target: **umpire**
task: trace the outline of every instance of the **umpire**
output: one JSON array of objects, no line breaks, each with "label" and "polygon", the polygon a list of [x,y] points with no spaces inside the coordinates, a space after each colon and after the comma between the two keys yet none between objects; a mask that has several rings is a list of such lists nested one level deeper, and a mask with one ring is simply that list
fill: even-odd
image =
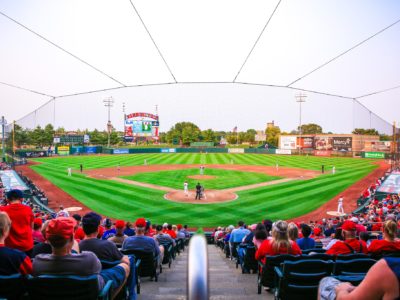
[{"label": "umpire", "polygon": [[196,186],[196,195],[195,199],[198,200],[202,199],[201,198],[201,186],[199,182],[198,182]]}]

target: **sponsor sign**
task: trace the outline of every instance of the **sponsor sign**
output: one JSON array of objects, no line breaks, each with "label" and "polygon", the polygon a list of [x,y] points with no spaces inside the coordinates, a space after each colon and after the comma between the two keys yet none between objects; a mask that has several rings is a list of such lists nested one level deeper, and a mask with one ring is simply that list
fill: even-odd
[{"label": "sponsor sign", "polygon": [[58,155],[69,155],[70,153],[70,147],[68,146],[59,146],[58,145],[57,150]]},{"label": "sponsor sign", "polygon": [[296,149],[296,145],[297,137],[295,136],[280,136],[280,149],[287,149],[291,150],[292,149]]},{"label": "sponsor sign", "polygon": [[129,154],[129,149],[113,149],[113,154]]},{"label": "sponsor sign", "polygon": [[61,142],[60,137],[54,137],[53,139],[53,143],[56,144],[60,143]]},{"label": "sponsor sign", "polygon": [[275,149],[275,154],[290,155],[291,155],[291,150],[287,149]]},{"label": "sponsor sign", "polygon": [[373,158],[384,159],[385,157],[385,153],[381,152],[364,152],[364,158]]},{"label": "sponsor sign", "polygon": [[22,191],[28,190],[29,189],[17,174],[15,171],[11,170],[3,170],[5,171],[0,171],[0,177],[4,187],[5,187],[6,192],[12,189],[18,189]]},{"label": "sponsor sign", "polygon": [[85,149],[85,153],[96,153],[97,149],[97,147],[86,147]]},{"label": "sponsor sign", "polygon": [[314,142],[314,138],[312,137],[297,137],[297,145],[301,148],[303,149],[310,148],[310,149],[313,148]]},{"label": "sponsor sign", "polygon": [[400,174],[398,173],[391,173],[377,190],[379,192],[386,193],[399,194],[400,192]]},{"label": "sponsor sign", "polygon": [[317,150],[332,150],[333,147],[332,142],[333,138],[329,137],[317,136],[314,139],[314,149]]},{"label": "sponsor sign", "polygon": [[228,151],[228,153],[232,153],[237,154],[244,153],[244,148],[229,148]]},{"label": "sponsor sign", "polygon": [[85,143],[89,143],[90,141],[90,136],[86,134],[85,134],[83,138],[84,142]]},{"label": "sponsor sign", "polygon": [[29,158],[44,157],[48,155],[47,151],[27,151],[29,152],[25,152],[25,156]]},{"label": "sponsor sign", "polygon": [[176,149],[174,148],[162,148],[161,151],[161,153],[176,153]]},{"label": "sponsor sign", "polygon": [[333,143],[332,141],[333,146],[333,150],[338,151],[352,151],[352,137],[333,137]]},{"label": "sponsor sign", "polygon": [[331,151],[323,150],[314,150],[314,156],[331,156]]}]

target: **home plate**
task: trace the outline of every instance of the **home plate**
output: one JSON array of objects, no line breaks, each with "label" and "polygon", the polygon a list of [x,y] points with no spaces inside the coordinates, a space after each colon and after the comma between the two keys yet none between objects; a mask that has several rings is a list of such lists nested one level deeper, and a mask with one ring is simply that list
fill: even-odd
[{"label": "home plate", "polygon": [[327,214],[333,216],[339,217],[346,216],[346,215],[345,213],[341,213],[336,211],[327,211]]},{"label": "home plate", "polygon": [[82,207],[68,207],[66,208],[65,209],[65,210],[71,212],[78,211],[82,210]]}]

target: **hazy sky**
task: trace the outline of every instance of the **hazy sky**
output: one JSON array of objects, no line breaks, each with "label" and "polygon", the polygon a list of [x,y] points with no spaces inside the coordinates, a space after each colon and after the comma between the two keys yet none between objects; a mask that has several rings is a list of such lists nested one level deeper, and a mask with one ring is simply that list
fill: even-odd
[{"label": "hazy sky", "polygon": [[[296,80],[367,39],[400,19],[400,1],[372,0],[290,0],[274,1],[204,0],[200,1],[178,0],[105,1],[101,0],[38,0],[32,1],[0,0],[0,114],[5,115],[8,121],[17,120],[27,127],[51,122],[68,129],[85,128],[105,128],[107,113],[102,103],[104,98],[112,96],[115,101],[111,120],[118,129],[122,128],[122,102],[126,103],[126,112],[153,112],[157,104],[159,108],[161,131],[167,130],[177,121],[193,121],[202,128],[230,130],[237,125],[240,131],[248,128],[263,129],[266,122],[273,120],[284,130],[293,130],[299,124],[299,107],[295,100],[296,89],[282,88],[286,86],[348,97],[340,98],[308,92],[302,115],[303,123],[314,122],[321,124],[325,131],[348,132],[355,127],[375,127],[382,131],[388,130],[388,126],[352,99],[375,92],[398,87],[384,93],[356,99],[362,104],[389,122],[400,121],[400,22],[295,83]],[[54,97],[105,89],[111,90],[72,97],[61,97],[21,120],[25,116]],[[237,78],[236,83],[232,83],[275,8],[275,12]],[[138,11],[169,67],[169,71],[141,22],[134,8]],[[71,56],[48,42],[48,40],[76,56]],[[224,82],[217,84],[198,83],[190,84],[186,82]],[[125,86],[143,85],[155,85],[114,89]],[[14,85],[37,93],[17,89]],[[41,39],[27,28],[47,39]],[[261,86],[274,85],[283,87]]]}]

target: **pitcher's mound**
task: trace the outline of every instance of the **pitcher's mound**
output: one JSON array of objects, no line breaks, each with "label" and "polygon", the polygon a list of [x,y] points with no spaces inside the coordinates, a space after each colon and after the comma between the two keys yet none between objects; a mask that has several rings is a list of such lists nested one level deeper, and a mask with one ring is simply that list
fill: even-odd
[{"label": "pitcher's mound", "polygon": [[190,176],[186,176],[189,178],[199,180],[205,180],[212,179],[216,178],[216,176],[208,175],[192,175]]},{"label": "pitcher's mound", "polygon": [[187,195],[182,191],[176,191],[170,192],[164,195],[164,198],[171,201],[178,202],[198,204],[203,204],[218,203],[236,200],[238,197],[238,195],[232,192],[220,190],[206,190],[205,194],[206,196],[199,200],[195,200],[196,192],[191,190]]}]

